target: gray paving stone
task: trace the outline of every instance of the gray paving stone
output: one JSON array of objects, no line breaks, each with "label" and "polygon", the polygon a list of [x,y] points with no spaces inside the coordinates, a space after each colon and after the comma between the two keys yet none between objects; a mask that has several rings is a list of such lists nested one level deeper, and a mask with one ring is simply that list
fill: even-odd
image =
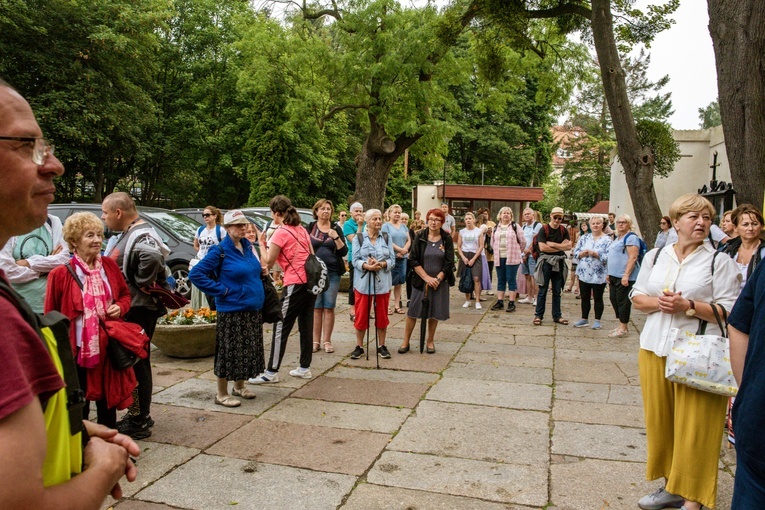
[{"label": "gray paving stone", "polygon": [[251,420],[252,416],[234,414],[222,412],[214,412],[185,407],[166,405],[154,403],[151,410],[152,417],[155,421],[155,425],[152,429],[151,442],[165,443],[201,449],[206,448]]},{"label": "gray paving stone", "polygon": [[559,349],[577,349],[591,351],[637,352],[637,346],[634,339],[622,338],[608,338],[607,335],[608,328],[604,325],[603,329],[596,331],[596,337],[590,338],[577,335],[558,335],[556,338],[556,347]]},{"label": "gray paving stone", "polygon": [[576,401],[556,400],[553,407],[553,420],[558,421],[565,421],[596,424],[618,425],[632,427],[644,427],[643,416],[643,411],[641,407],[626,405],[616,405]]},{"label": "gray paving stone", "polygon": [[549,385],[553,383],[552,373],[552,369],[532,367],[504,366],[500,367],[477,364],[470,365],[465,363],[460,363],[454,362],[443,373],[443,378],[449,378],[454,377],[464,379],[493,380],[500,381]]},{"label": "gray paving stone", "polygon": [[263,419],[309,425],[314,425],[347,429],[362,430],[391,434],[397,431],[410,414],[411,410],[407,408],[398,408],[383,406],[374,406],[293,398],[287,398],[265,413],[260,417]]},{"label": "gray paving stone", "polygon": [[163,366],[154,366],[152,370],[152,381],[155,389],[158,387],[166,388],[193,377],[199,376],[201,372],[181,369]]},{"label": "gray paving stone", "polygon": [[406,383],[425,384],[432,385],[440,379],[439,374],[415,371],[395,370],[381,370],[353,367],[342,365],[336,365],[332,371],[326,373],[329,377],[351,379],[359,379],[373,381],[381,381],[401,383]]},{"label": "gray paving stone", "polygon": [[541,355],[528,355],[502,354],[487,352],[478,352],[462,351],[454,358],[454,362],[466,364],[470,365],[479,364],[494,366],[505,366],[510,367],[514,366],[521,367],[535,367],[553,369],[553,361],[552,357],[545,354]]},{"label": "gray paving stone", "polygon": [[138,499],[195,510],[203,510],[232,508],[253,509],[263,508],[264,502],[268,502],[268,508],[274,510],[292,510],[296,508],[325,509],[336,509],[355,483],[356,477],[346,475],[320,472],[209,455],[199,455],[142,491],[137,495]]},{"label": "gray paving stone", "polygon": [[656,482],[646,482],[645,477],[645,463],[607,461],[591,459],[574,459],[569,462],[561,463],[553,463],[550,467],[551,474],[550,491],[551,500],[556,509],[585,510],[601,509],[632,510],[637,509],[637,500],[654,490],[658,486]]},{"label": "gray paving stone", "polygon": [[414,510],[418,509],[439,510],[469,509],[474,510],[532,510],[532,508],[484,501],[477,499],[391,487],[387,487],[366,483],[357,486],[341,509],[346,510]]},{"label": "gray paving stone", "polygon": [[556,422],[553,433],[551,453],[556,454],[608,460],[646,462],[646,439],[644,429],[609,425],[574,423],[573,422]]},{"label": "gray paving stone", "polygon": [[249,400],[241,399],[242,403],[239,407],[229,408],[214,404],[214,398],[216,394],[216,387],[214,382],[196,378],[192,378],[177,384],[153,396],[153,402],[157,403],[174,405],[212,411],[255,416],[260,414],[287,396],[292,390],[288,388],[281,388],[270,384],[253,387],[247,386],[259,395],[255,399]]},{"label": "gray paving stone", "polygon": [[487,353],[514,356],[522,356],[546,358],[554,358],[554,349],[541,347],[509,345],[494,343],[468,342],[461,351],[461,353]]},{"label": "gray paving stone", "polygon": [[[118,508],[122,510],[176,510],[181,507],[172,507],[162,504],[153,503],[134,500],[125,500],[119,503]],[[101,507],[104,510],[108,510],[112,508],[111,503]]]},{"label": "gray paving stone", "polygon": [[294,397],[363,404],[404,407],[412,408],[417,404],[425,393],[431,388],[427,384],[397,383],[382,381],[354,380],[343,378],[336,378],[326,376],[314,381],[294,393]]},{"label": "gray paving stone", "polygon": [[212,356],[201,358],[193,358],[189,359],[175,358],[168,356],[158,349],[151,350],[151,362],[154,374],[156,369],[161,365],[163,370],[171,369],[175,369],[198,372],[200,373],[213,369],[214,357]]},{"label": "gray paving stone", "polygon": [[610,391],[608,401],[608,403],[643,407],[642,406],[642,395],[640,386],[620,385],[610,385]]},{"label": "gray paving stone", "polygon": [[[123,498],[127,498],[132,496],[178,466],[182,465],[200,453],[199,449],[157,443],[145,440],[138,442],[142,452],[137,459],[138,474],[136,480],[130,484],[123,477],[120,483],[123,493]],[[108,505],[116,501],[108,496],[106,503]]]},{"label": "gray paving stone", "polygon": [[611,384],[626,384],[629,382],[626,374],[620,369],[616,363],[580,360],[556,360],[554,374],[556,381],[570,381],[596,383]]},{"label": "gray paving stone", "polygon": [[508,333],[499,334],[485,333],[477,333],[469,336],[470,344],[481,343],[509,345],[516,345],[515,335]]},{"label": "gray paving stone", "polygon": [[637,351],[608,351],[610,350],[595,351],[579,349],[566,349],[556,348],[555,355],[558,360],[572,360],[600,362],[627,363],[637,364]]},{"label": "gray paving stone", "polygon": [[418,405],[415,416],[410,417],[390,444],[389,449],[398,451],[430,454],[439,456],[468,458],[482,461],[546,466],[548,461],[549,431],[549,416],[545,413],[426,401]]},{"label": "gray paving stone", "polygon": [[325,427],[264,420],[253,420],[214,445],[206,451],[211,454],[303,468],[327,472],[360,475],[368,469],[389,441],[391,435],[364,431]]},{"label": "gray paving stone", "polygon": [[532,506],[544,506],[547,502],[547,469],[542,467],[502,464],[466,459],[449,458],[418,454],[387,451],[380,458],[367,475],[367,479],[370,483],[474,498],[505,503],[513,503]]},{"label": "gray paving stone", "polygon": [[607,403],[610,392],[610,385],[606,384],[598,384],[562,381],[556,381],[555,392],[556,399],[590,402],[598,402]]},{"label": "gray paving stone", "polygon": [[485,405],[518,409],[546,411],[550,410],[552,390],[549,386],[518,383],[509,383],[498,381],[489,381],[449,378],[441,381],[433,387],[426,397],[429,400],[436,400],[448,402]]}]

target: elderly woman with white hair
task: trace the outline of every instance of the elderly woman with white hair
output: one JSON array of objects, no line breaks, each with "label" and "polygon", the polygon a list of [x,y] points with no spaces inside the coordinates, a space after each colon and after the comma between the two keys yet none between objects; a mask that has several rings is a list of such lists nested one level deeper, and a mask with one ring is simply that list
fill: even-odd
[{"label": "elderly woman with white hair", "polygon": [[609,286],[609,296],[619,324],[609,333],[608,337],[623,337],[628,335],[628,327],[631,311],[631,304],[629,295],[633,285],[637,278],[639,270],[638,258],[640,243],[638,236],[632,230],[632,218],[624,213],[616,218],[616,237],[609,247],[607,258],[608,262],[607,267]]},{"label": "elderly woman with white hair", "polygon": [[365,213],[366,231],[356,235],[353,241],[353,255],[352,264],[355,270],[353,284],[354,289],[355,313],[354,327],[356,331],[356,340],[357,346],[349,358],[358,359],[364,354],[363,343],[364,334],[368,327],[370,308],[374,306],[375,325],[379,344],[377,355],[385,359],[391,358],[390,353],[385,345],[387,329],[389,322],[387,311],[392,281],[391,271],[396,264],[396,257],[390,237],[382,235],[381,229],[383,223],[381,210],[371,209]]}]

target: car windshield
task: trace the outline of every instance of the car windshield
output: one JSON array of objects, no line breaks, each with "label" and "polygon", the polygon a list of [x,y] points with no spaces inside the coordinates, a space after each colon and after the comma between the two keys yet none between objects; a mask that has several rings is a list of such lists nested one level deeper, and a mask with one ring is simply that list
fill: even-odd
[{"label": "car windshield", "polygon": [[182,214],[166,211],[144,211],[141,211],[141,213],[152,219],[162,227],[175,235],[179,239],[188,242],[192,242],[200,225],[196,221]]}]

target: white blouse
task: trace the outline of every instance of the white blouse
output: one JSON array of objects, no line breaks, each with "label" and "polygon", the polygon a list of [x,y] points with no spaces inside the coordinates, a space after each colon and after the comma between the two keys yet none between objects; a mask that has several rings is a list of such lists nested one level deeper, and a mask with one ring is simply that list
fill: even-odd
[{"label": "white blouse", "polygon": [[[680,263],[674,249],[674,243],[667,245],[662,249],[654,267],[654,260],[657,249],[650,250],[645,256],[636,281],[630,295],[631,300],[635,295],[661,296],[664,289],[676,292],[681,291],[684,298],[705,303],[715,303],[724,307],[726,312],[730,312],[739,294],[741,277],[736,263],[728,256],[721,253],[716,257],[714,277],[710,272],[715,249],[706,241]],[[668,353],[672,339],[668,338],[670,330],[674,328],[696,332],[699,325],[699,319],[687,316],[684,312],[669,314],[656,311],[648,314],[640,338],[640,348],[654,352],[658,356],[665,357]],[[720,333],[717,324],[709,323],[707,327],[707,333]]]}]

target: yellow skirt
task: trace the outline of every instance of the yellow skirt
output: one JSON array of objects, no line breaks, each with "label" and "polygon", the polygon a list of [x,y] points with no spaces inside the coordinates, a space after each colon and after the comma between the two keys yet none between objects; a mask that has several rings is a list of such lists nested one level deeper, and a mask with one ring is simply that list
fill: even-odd
[{"label": "yellow skirt", "polygon": [[715,508],[718,476],[718,466],[727,402],[727,397],[706,392],[668,381],[664,376],[666,358],[641,348],[638,359],[647,437],[647,458],[646,479],[650,480],[665,477],[667,491],[710,508]]}]

